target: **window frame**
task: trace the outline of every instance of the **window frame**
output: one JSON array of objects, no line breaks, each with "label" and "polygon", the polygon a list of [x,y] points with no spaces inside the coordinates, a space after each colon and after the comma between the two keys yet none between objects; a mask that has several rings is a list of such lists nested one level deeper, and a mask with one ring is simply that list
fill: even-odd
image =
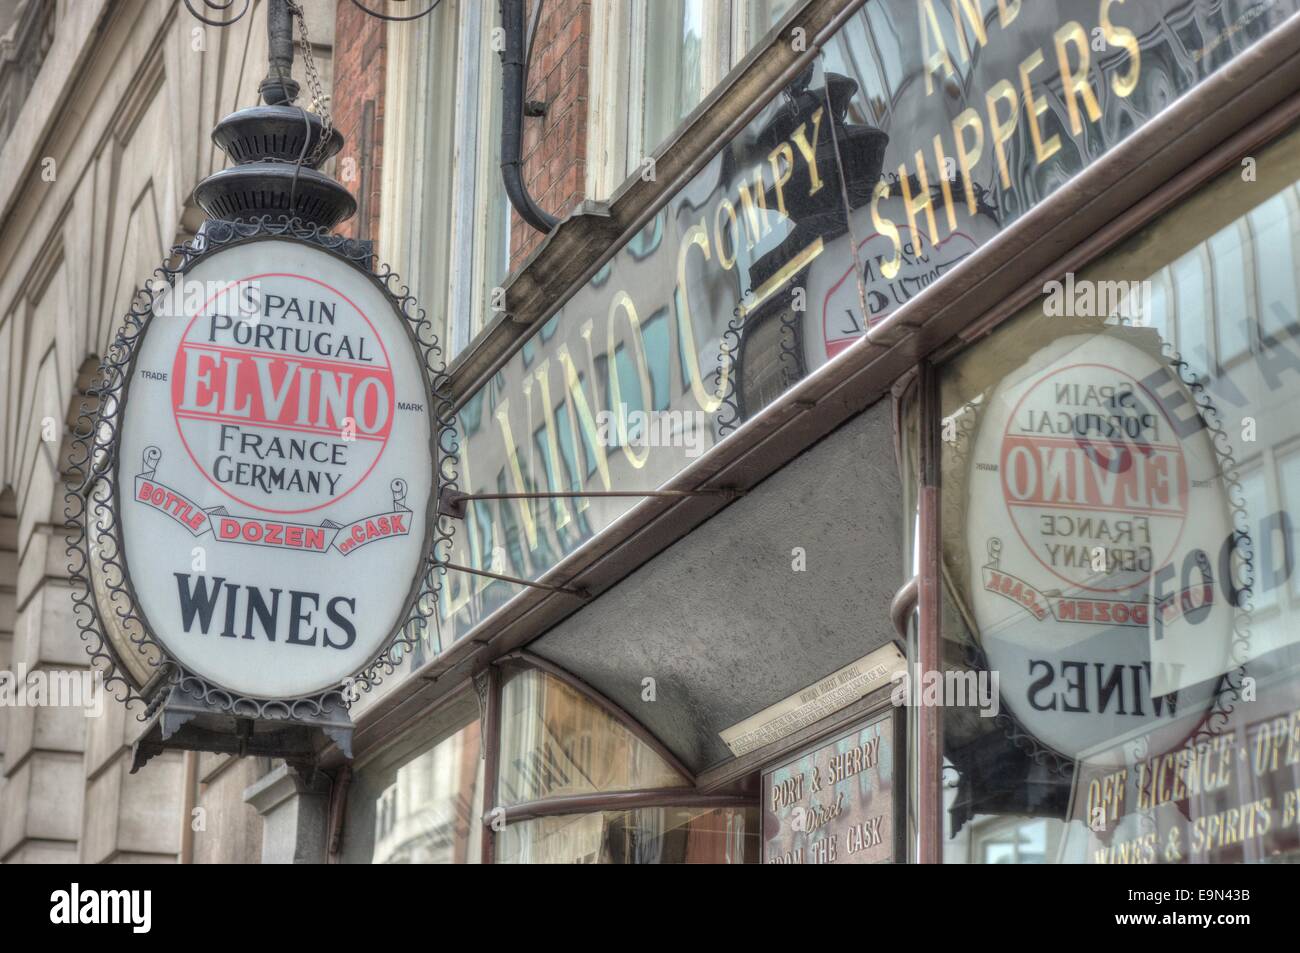
[{"label": "window frame", "polygon": [[[504,282],[507,274],[491,275],[490,254],[509,255],[511,215],[498,170],[500,138],[500,72],[492,46],[492,27],[498,24],[497,7],[472,0],[448,0],[425,19],[387,24],[386,110],[383,135],[384,162],[381,171],[379,258],[390,263],[433,321],[447,361],[462,353],[492,318],[491,288]],[[503,234],[494,236],[482,224],[504,218]]]},{"label": "window frame", "polygon": [[[722,809],[727,808],[760,809],[759,797],[727,793],[705,793],[700,790],[698,778],[651,732],[623,708],[565,669],[522,649],[500,657],[476,679],[484,714],[483,755],[487,762],[484,786],[485,804],[495,805],[484,812],[482,863],[496,863],[496,835],[508,825],[546,817],[630,810],[649,807]],[[550,796],[505,806],[500,803],[500,759],[504,684],[510,672],[532,669],[563,684],[627,729],[635,739],[646,745],[685,781],[682,786]],[[761,823],[754,833],[761,837]]]},{"label": "window frame", "polygon": [[[608,200],[627,179],[637,174],[641,164],[670,142],[681,123],[659,143],[645,143],[643,133],[645,77],[649,4],[666,0],[609,0],[591,5],[591,37],[589,59],[590,88],[589,92],[586,177],[586,195],[595,200]],[[717,7],[706,0],[704,56],[701,63],[701,103],[719,86],[768,30],[758,34],[751,16],[751,0],[716,0]],[[795,0],[778,19],[778,23],[787,19],[811,0]]]}]

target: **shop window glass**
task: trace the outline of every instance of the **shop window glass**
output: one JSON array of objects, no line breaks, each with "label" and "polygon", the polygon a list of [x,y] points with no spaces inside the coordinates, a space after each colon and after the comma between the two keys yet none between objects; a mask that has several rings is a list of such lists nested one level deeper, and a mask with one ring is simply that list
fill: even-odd
[{"label": "shop window glass", "polygon": [[[546,501],[527,501],[501,500],[496,511],[502,524],[507,528],[507,534],[512,543],[509,552],[512,558],[525,559],[521,543],[527,543],[531,559],[540,559],[543,563],[554,558],[552,551],[554,527],[548,520],[544,528],[534,525],[534,534],[531,538],[526,523],[522,526],[521,510],[526,506],[533,514],[534,521],[539,513],[545,514],[547,507]],[[505,604],[511,594],[505,584],[498,580],[489,585],[489,591],[497,593],[498,600],[495,605]],[[508,481],[504,468],[498,472],[496,484],[498,493],[511,492],[513,484]],[[545,477],[540,475],[525,481],[526,492],[540,490]],[[515,564],[527,567],[529,562],[522,561]]]},{"label": "shop window glass", "polygon": [[686,335],[682,333],[682,320],[683,306],[680,288],[674,288],[673,295],[673,306],[674,322],[676,326],[677,352],[678,359],[677,363],[679,376],[682,383],[682,394],[690,392],[691,382],[689,365],[688,349],[698,350],[697,343],[693,338],[688,341]]},{"label": "shop window glass", "polygon": [[688,782],[657,753],[619,721],[560,680],[535,669],[519,669],[512,672],[503,685],[499,775],[499,802],[510,805],[558,796],[642,789],[658,789],[685,786]]},{"label": "shop window glass", "polygon": [[1293,795],[1300,766],[1300,606],[1296,579],[1295,486],[1300,485],[1300,345],[1290,334],[1257,334],[1273,301],[1293,308],[1294,268],[1291,257],[1300,223],[1290,212],[1300,172],[1300,136],[1295,133],[1259,153],[1260,181],[1227,173],[1068,282],[1046,288],[1040,301],[940,367],[940,418],[959,422],[941,445],[944,688],[943,702],[944,856],[951,863],[1300,861],[1300,823]]},{"label": "shop window glass", "polygon": [[349,790],[343,858],[348,863],[405,864],[478,863],[481,855],[484,775],[477,710],[472,693],[466,693],[423,730],[419,730],[393,750],[357,770]]},{"label": "shop window glass", "polygon": [[[1271,494],[1266,484],[1266,471],[1262,463],[1242,472],[1240,478],[1241,490],[1247,514],[1262,514],[1266,512]],[[1260,579],[1260,585],[1252,587],[1253,605],[1254,612],[1262,614],[1258,621],[1264,622],[1266,613],[1277,607],[1278,591],[1276,587],[1265,587]],[[1270,544],[1265,537],[1265,529],[1262,524],[1252,541],[1262,557],[1264,548]]]},{"label": "shop window glass", "polygon": [[474,515],[474,525],[477,536],[477,543],[478,551],[489,559],[496,545],[495,526],[491,518],[491,510],[489,506],[479,506],[473,507]]},{"label": "shop window glass", "polygon": [[[636,446],[641,439],[645,408],[643,383],[638,367],[635,349],[630,352],[627,344],[617,344],[612,364],[605,358],[597,358],[596,363],[597,370],[603,373],[603,384],[607,405],[610,409],[603,431],[607,452],[627,444]],[[613,376],[617,373],[619,401],[614,401],[615,389]],[[656,392],[659,385],[651,374],[651,394]],[[651,355],[657,353],[649,349],[652,342],[646,341],[646,354]],[[595,467],[597,461],[591,456],[591,467]]]},{"label": "shop window glass", "polygon": [[[933,19],[913,0],[876,0],[852,9],[798,75],[757,97],[751,119],[697,158],[699,168],[683,182],[659,180],[660,208],[623,248],[610,247],[592,279],[574,288],[539,335],[503,364],[480,431],[462,441],[466,493],[490,492],[488,480],[504,462],[503,426],[518,439],[541,424],[573,431],[573,440],[599,444],[599,460],[584,452],[583,490],[596,493],[663,486],[698,453],[720,445],[780,394],[860,341],[868,328],[915,306],[924,289],[943,283],[1029,208],[1034,207],[1207,75],[1205,50],[1181,46],[1173,26],[1224,6],[1219,0],[1172,0],[1099,6],[1094,0],[1053,0],[1015,5],[934,3]],[[613,0],[590,5],[593,34],[587,173],[591,198],[609,197],[655,148],[641,148],[641,77],[675,83],[672,55],[643,56],[645,43],[694,43],[700,32],[685,28],[685,5],[663,0]],[[1218,296],[1231,298],[1234,249],[1225,245],[1216,265],[1204,235],[1146,275],[1165,287],[1148,323],[1199,374],[1219,373],[1216,326],[1206,320]],[[594,441],[595,417],[617,417],[619,402],[644,411],[662,407],[662,383],[668,380],[671,412],[688,414],[692,439],[619,447],[619,427],[608,428],[612,441]],[[554,564],[543,553],[564,557],[590,540],[590,533],[543,527],[580,504],[558,509],[541,501],[532,510],[538,532],[524,532],[525,561],[507,566],[507,574],[534,581]],[[1207,38],[1214,48],[1237,52],[1295,12],[1299,0],[1281,0],[1229,19],[1229,33]],[[1098,116],[1064,93],[1057,47],[1068,25],[1067,64],[1088,62],[1088,84],[1098,97]],[[600,535],[638,504],[636,497],[584,499],[591,532]],[[733,0],[691,5],[705,12],[703,35],[745,22],[748,3]],[[487,620],[471,599],[442,628],[449,645]],[[564,423],[549,420],[535,389],[543,362],[549,367],[551,399],[565,403]],[[1104,18],[1136,37],[1140,57],[1114,41],[1092,48]],[[519,485],[546,486],[544,454],[523,453]],[[1259,336],[1254,331],[1223,341],[1237,363],[1250,362]],[[478,569],[466,533],[453,539],[454,562]],[[666,305],[670,372],[663,364],[662,333],[650,321]],[[642,321],[643,341],[628,333],[625,293]],[[951,69],[926,54],[924,36],[950,53]],[[971,170],[954,163],[960,138],[961,153],[981,142]],[[1034,109],[1026,113],[1021,70],[1031,71]],[[1253,272],[1235,280],[1238,293],[1253,298]],[[614,373],[624,384],[621,401],[611,401],[608,380]],[[666,25],[667,33],[646,30],[646,9]],[[616,358],[607,325],[616,301],[614,344],[625,346]],[[583,386],[572,386],[573,370],[587,374]],[[1022,117],[1006,127],[998,115]]]},{"label": "shop window glass", "polygon": [[696,863],[708,864],[757,863],[758,857],[757,808],[706,809],[653,807],[626,811],[614,811],[542,818],[510,824],[497,837],[497,863],[665,864]]},{"label": "shop window glass", "polygon": [[885,58],[870,55],[872,48],[868,17],[857,17],[847,23],[827,46],[824,53],[824,69],[828,72],[852,78],[857,82],[859,95],[852,97],[847,112],[848,119],[857,124],[876,124],[885,120],[894,95],[885,78]]},{"label": "shop window glass", "polygon": [[640,172],[643,158],[657,153],[738,62],[795,6],[795,0],[608,0],[597,15],[607,20],[608,41],[595,51],[593,71],[609,87],[604,147],[612,176],[608,183],[595,186],[598,194],[608,194],[624,176]]},{"label": "shop window glass", "polygon": [[[884,83],[881,93],[881,101],[890,105],[901,88],[905,73],[904,63],[908,44],[896,18],[889,16],[883,4],[868,4],[865,9],[871,35],[879,57],[879,68],[884,75]],[[909,41],[912,34],[907,34]]]},{"label": "shop window glass", "polygon": [[[1279,488],[1282,496],[1281,507],[1287,513],[1300,512],[1300,446],[1294,446],[1281,456],[1279,463]],[[1284,562],[1288,557],[1293,561],[1300,546],[1300,534],[1294,521],[1290,521],[1289,526],[1285,526],[1283,545],[1289,541],[1289,545],[1284,546]],[[1290,581],[1289,596],[1291,602],[1300,605],[1300,573],[1293,572],[1287,574]]]},{"label": "shop window glass", "polygon": [[[515,508],[510,505],[510,501],[502,501],[498,511],[501,523],[505,529],[504,533],[509,556],[515,566],[526,566],[519,525],[515,513]],[[506,483],[502,472],[497,481],[498,492],[505,492]]]},{"label": "shop window glass", "polygon": [[1250,348],[1249,322],[1246,318],[1246,311],[1249,306],[1247,283],[1250,276],[1244,255],[1249,243],[1243,243],[1239,223],[1234,224],[1212,236],[1208,243],[1214,267],[1214,304],[1215,324],[1219,332],[1220,363],[1225,366],[1241,358]]},{"label": "shop window glass", "polygon": [[466,402],[459,412],[459,421],[466,435],[472,435],[478,431],[482,423],[482,415],[484,400],[484,392],[480,392]]},{"label": "shop window glass", "polygon": [[384,153],[393,157],[382,191],[380,257],[393,264],[427,313],[438,321],[437,334],[448,359],[460,352],[494,318],[493,289],[503,284],[510,269],[511,208],[500,181],[501,80],[498,53],[492,46],[499,19],[498,5],[477,0],[445,0],[428,16],[411,22],[391,38],[388,65],[391,96],[383,121]]},{"label": "shop window glass", "polygon": [[1287,189],[1252,210],[1248,217],[1253,234],[1256,253],[1256,272],[1259,289],[1259,304],[1260,326],[1264,333],[1273,336],[1288,334],[1295,328],[1298,313],[1296,291],[1296,261],[1292,237],[1296,230],[1294,206],[1295,189]]},{"label": "shop window glass", "polygon": [[669,354],[668,311],[664,307],[645,322],[643,329],[643,338],[652,386],[654,409],[658,411],[668,410],[671,402],[669,364]]},{"label": "shop window glass", "polygon": [[751,43],[760,38],[770,29],[776,25],[794,5],[795,0],[746,0],[749,20],[749,32]]},{"label": "shop window glass", "polygon": [[[574,441],[573,435],[574,423],[570,415],[575,413],[567,402],[563,406],[556,409],[556,425],[560,432],[563,445],[570,449],[565,450],[566,458],[572,456]],[[598,459],[587,428],[579,426],[578,429],[581,436],[585,475],[583,480],[590,479],[598,468]],[[586,378],[580,371],[577,376],[578,391],[586,393]],[[582,480],[574,484],[575,491],[581,486]],[[572,472],[577,472],[576,466]]]},{"label": "shop window glass", "polygon": [[648,4],[646,71],[642,117],[644,143],[652,146],[663,141],[700,101],[704,92],[706,0],[660,0]]},{"label": "shop window glass", "polygon": [[1141,302],[1142,308],[1140,316],[1135,316],[1139,322],[1154,329],[1164,340],[1172,341],[1172,323],[1170,319],[1169,273],[1167,268],[1153,275],[1149,287],[1149,294],[1146,301]]},{"label": "shop window glass", "polygon": [[1188,361],[1191,369],[1199,374],[1208,372],[1212,358],[1209,347],[1210,328],[1206,319],[1207,299],[1207,271],[1204,246],[1200,246],[1171,264],[1174,281],[1178,333],[1175,342],[1183,358]]},{"label": "shop window glass", "polygon": [[1001,822],[987,825],[972,832],[979,863],[992,864],[1041,864],[1047,862],[1050,848],[1055,846],[1060,834],[1061,823],[1039,819],[1022,822]]},{"label": "shop window glass", "polygon": [[[565,471],[569,461],[565,457],[562,448],[560,461],[552,460],[545,426],[539,426],[534,432],[533,446],[541,463],[540,474],[547,480],[540,489],[546,489],[553,485],[560,489],[573,484],[572,470]],[[568,538],[573,532],[571,522],[560,528],[561,515],[566,509],[563,499],[550,500],[551,519],[556,528],[556,532],[562,545],[568,546],[570,542]]]},{"label": "shop window glass", "polygon": [[580,489],[582,484],[579,475],[579,471],[573,434],[566,413],[566,406],[562,403],[553,407],[553,417],[556,422],[557,442],[564,466],[563,472],[565,488],[576,491]]}]

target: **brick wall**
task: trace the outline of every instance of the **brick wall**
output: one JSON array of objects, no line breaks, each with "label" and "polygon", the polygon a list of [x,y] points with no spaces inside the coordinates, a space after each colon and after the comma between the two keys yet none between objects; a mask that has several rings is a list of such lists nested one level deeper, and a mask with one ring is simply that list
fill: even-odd
[{"label": "brick wall", "polygon": [[358,203],[358,213],[338,227],[338,233],[378,242],[383,128],[383,98],[386,69],[386,23],[365,13],[352,3],[340,0],[336,5],[333,87],[330,105],[334,124],[345,137],[345,146],[335,161],[334,175],[352,192]]},{"label": "brick wall", "polygon": [[[591,17],[591,0],[545,0],[535,42],[525,99],[546,102],[546,117],[525,117],[523,142],[525,178],[531,194],[543,209],[562,219],[585,198],[588,79],[588,45]],[[386,55],[385,25],[348,2],[337,3],[332,111],[335,124],[347,139],[335,166],[335,174],[358,199],[358,213],[338,228],[341,234],[378,240]],[[512,213],[511,268],[517,268],[544,237]],[[500,62],[493,56],[494,83],[500,84]],[[499,172],[494,168],[492,188],[502,189]]]},{"label": "brick wall", "polygon": [[[535,38],[525,100],[544,101],[548,110],[544,118],[524,118],[523,154],[525,180],[532,196],[545,211],[562,218],[585,198],[588,83],[588,48],[591,19],[591,0],[545,0]],[[517,268],[544,237],[512,213],[511,266]]]}]

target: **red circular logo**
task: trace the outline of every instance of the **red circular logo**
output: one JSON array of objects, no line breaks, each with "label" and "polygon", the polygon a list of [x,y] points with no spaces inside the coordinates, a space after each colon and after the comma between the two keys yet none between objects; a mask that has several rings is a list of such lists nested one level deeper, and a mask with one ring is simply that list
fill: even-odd
[{"label": "red circular logo", "polygon": [[180,437],[193,462],[210,484],[230,499],[260,511],[283,514],[304,513],[330,505],[361,485],[382,456],[391,431],[395,407],[394,379],[387,350],[375,325],[347,296],[319,280],[300,274],[264,273],[229,281],[208,295],[189,322],[175,353],[171,381],[172,409]]},{"label": "red circular logo", "polygon": [[1119,592],[1140,585],[1173,557],[1185,524],[1188,506],[1189,480],[1185,457],[1172,421],[1158,399],[1126,371],[1097,362],[1065,366],[1046,374],[1026,391],[1009,417],[1001,441],[999,467],[1001,487],[1008,514],[1023,543],[1043,567],[1069,585],[1093,592]]}]

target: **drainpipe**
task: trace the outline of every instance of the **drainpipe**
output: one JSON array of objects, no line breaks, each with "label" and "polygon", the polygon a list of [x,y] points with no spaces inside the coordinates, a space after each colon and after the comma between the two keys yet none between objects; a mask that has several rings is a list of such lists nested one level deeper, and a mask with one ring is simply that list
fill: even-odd
[{"label": "drainpipe", "polygon": [[[919,520],[918,627],[916,643],[916,662],[922,672],[942,672],[942,581],[941,570],[942,548],[940,493],[941,452],[938,437],[941,426],[938,375],[933,365],[927,362],[920,366],[918,386],[921,409]],[[942,730],[942,707],[921,704],[917,709],[917,769],[918,863],[941,864],[943,860],[942,781],[943,777]]]},{"label": "drainpipe", "polygon": [[327,846],[327,864],[340,864],[343,833],[346,814],[348,793],[352,778],[351,765],[345,763],[339,769],[333,781],[329,806]]},{"label": "drainpipe", "polygon": [[522,138],[526,76],[526,37],[524,0],[500,0],[501,21],[505,34],[505,49],[501,51],[502,73],[502,113],[501,166],[505,190],[512,205],[526,224],[543,233],[551,232],[559,220],[539,207],[529,193],[523,179]]},{"label": "drainpipe", "polygon": [[193,816],[197,801],[198,769],[198,753],[194,751],[185,751],[183,757],[183,779],[180,864],[194,864],[194,839]]}]

